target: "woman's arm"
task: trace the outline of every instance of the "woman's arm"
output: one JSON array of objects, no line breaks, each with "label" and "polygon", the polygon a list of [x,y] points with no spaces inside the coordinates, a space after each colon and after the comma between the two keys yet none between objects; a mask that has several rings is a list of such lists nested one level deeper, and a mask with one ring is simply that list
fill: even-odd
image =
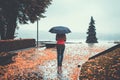
[{"label": "woman's arm", "polygon": [[64,35],[64,41],[66,41],[66,35]]},{"label": "woman's arm", "polygon": [[56,34],[56,42],[58,39],[58,34]]}]

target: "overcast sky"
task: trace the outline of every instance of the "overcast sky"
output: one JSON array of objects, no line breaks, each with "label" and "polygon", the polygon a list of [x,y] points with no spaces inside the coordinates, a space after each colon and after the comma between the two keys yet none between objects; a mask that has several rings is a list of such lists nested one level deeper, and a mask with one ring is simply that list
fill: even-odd
[{"label": "overcast sky", "polygon": [[[39,30],[45,31],[48,32],[48,31],[51,27],[60,25],[65,26],[70,28],[72,32],[87,32],[87,31],[89,24],[91,16],[93,16],[93,18],[95,21],[96,32],[99,33],[108,33],[119,34],[120,32],[120,0],[53,0],[52,4],[46,9],[46,13],[44,15],[47,17],[42,19],[39,22]],[[34,24],[23,25],[19,25],[20,28],[19,29],[20,31],[25,30],[35,31],[37,26],[35,22]]]}]

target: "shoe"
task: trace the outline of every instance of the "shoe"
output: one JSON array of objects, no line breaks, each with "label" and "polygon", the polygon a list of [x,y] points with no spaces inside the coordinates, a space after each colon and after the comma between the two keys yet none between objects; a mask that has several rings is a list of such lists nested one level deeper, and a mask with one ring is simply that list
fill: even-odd
[{"label": "shoe", "polygon": [[58,72],[57,70],[57,74],[60,74],[59,70]]},{"label": "shoe", "polygon": [[62,67],[60,66],[58,66],[58,69],[57,73],[60,74],[62,73]]}]

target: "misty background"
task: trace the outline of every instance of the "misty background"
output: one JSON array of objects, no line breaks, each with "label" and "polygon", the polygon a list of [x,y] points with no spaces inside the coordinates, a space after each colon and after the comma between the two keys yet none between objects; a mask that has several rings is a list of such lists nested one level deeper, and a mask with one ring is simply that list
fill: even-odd
[{"label": "misty background", "polygon": [[[51,41],[55,40],[55,34],[52,34],[48,32],[50,28],[54,27],[55,26],[65,26],[69,28],[72,32],[73,33],[67,34],[67,40],[76,40],[81,41],[81,40],[85,41],[87,36],[86,31],[87,33],[90,21],[91,16],[93,16],[94,21],[95,19],[96,36],[98,39],[98,41],[103,40],[111,40],[113,41],[120,40],[120,19],[120,0],[53,0],[51,5],[46,9],[46,13],[44,15],[47,17],[45,18],[41,18],[43,19],[39,20],[39,40],[53,40]],[[36,23],[31,23],[24,25],[18,24],[19,29],[17,30],[16,31],[18,37],[16,38],[37,38],[37,23],[35,22]]]},{"label": "misty background", "polygon": [[[119,41],[120,39],[120,34],[116,34],[110,33],[107,34],[103,33],[96,33],[96,36],[98,40],[98,42],[101,41]],[[67,41],[71,41],[84,42],[86,41],[86,37],[89,35],[86,34],[87,30],[85,33],[76,32],[72,32],[68,34],[66,34],[67,36]],[[37,31],[33,31],[32,29],[32,31],[28,30],[29,31],[25,30],[22,30],[21,32],[18,30],[19,33],[18,33],[16,38],[35,38],[37,41]],[[49,32],[45,31],[39,31],[39,41],[55,41],[55,38],[56,34],[53,34]],[[16,32],[17,34],[17,31]]]}]

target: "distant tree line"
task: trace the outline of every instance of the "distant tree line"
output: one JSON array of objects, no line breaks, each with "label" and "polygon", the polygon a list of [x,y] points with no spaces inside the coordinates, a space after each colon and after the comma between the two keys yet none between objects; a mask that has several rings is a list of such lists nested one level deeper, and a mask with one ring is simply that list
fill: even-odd
[{"label": "distant tree line", "polygon": [[42,18],[46,17],[42,14],[45,13],[46,9],[50,5],[52,0],[0,0],[0,35],[2,40],[10,39],[14,39],[15,29],[16,31],[17,25],[18,23],[23,24],[27,24],[29,22],[33,23],[39,19]]}]

